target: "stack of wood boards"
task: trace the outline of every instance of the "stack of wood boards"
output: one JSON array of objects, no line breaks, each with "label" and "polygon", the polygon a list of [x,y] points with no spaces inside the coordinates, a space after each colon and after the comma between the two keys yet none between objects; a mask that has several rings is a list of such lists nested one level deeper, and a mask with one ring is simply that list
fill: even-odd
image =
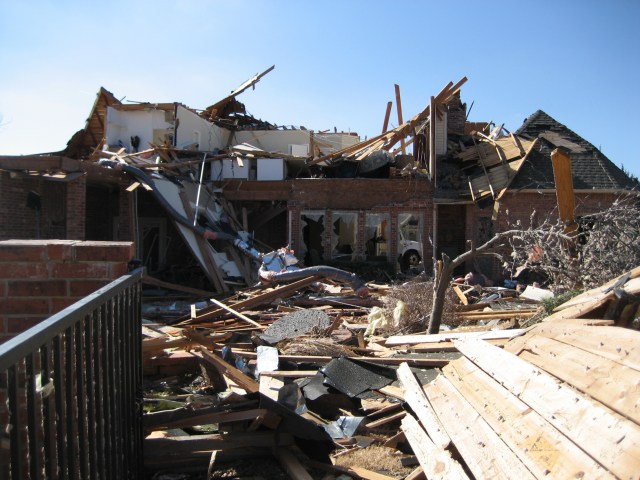
[{"label": "stack of wood boards", "polygon": [[[640,331],[620,327],[620,317],[607,319],[614,312],[634,311],[637,318],[640,269],[636,269],[598,288],[588,291],[558,307],[555,313],[499,348],[478,337],[452,339],[454,346],[463,356],[450,362],[435,379],[420,390],[404,381],[405,397],[424,395],[422,403],[432,410],[437,423],[405,418],[402,427],[417,455],[427,478],[640,478]],[[451,441],[441,441],[443,431]],[[427,451],[421,445],[429,444]]]}]

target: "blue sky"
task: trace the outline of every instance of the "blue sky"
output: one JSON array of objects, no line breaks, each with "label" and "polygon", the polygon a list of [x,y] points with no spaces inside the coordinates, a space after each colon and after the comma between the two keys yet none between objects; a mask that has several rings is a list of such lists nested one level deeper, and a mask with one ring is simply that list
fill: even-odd
[{"label": "blue sky", "polygon": [[4,0],[0,5],[0,154],[23,154],[62,150],[73,133],[82,128],[101,85],[125,101],[179,102],[202,109],[220,99],[251,76],[275,64],[275,69],[239,98],[253,115],[271,123],[358,132],[362,137],[380,134],[387,102],[394,99],[394,84],[400,84],[405,119],[420,111],[446,83],[467,76],[461,99],[472,107],[469,120],[502,123],[513,132],[526,117],[540,108],[597,146],[615,163],[640,176],[640,160],[635,143],[640,103],[637,86],[640,69],[640,2],[635,0],[585,1],[476,2],[347,0],[315,2],[263,0],[137,0],[98,2],[59,0]]}]

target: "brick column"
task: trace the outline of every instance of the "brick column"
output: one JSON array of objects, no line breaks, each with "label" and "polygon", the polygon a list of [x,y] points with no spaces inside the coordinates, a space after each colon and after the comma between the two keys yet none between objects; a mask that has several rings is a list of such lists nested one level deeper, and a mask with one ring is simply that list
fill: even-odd
[{"label": "brick column", "polygon": [[70,239],[85,240],[86,206],[86,177],[82,176],[67,183],[66,196],[66,238]]}]

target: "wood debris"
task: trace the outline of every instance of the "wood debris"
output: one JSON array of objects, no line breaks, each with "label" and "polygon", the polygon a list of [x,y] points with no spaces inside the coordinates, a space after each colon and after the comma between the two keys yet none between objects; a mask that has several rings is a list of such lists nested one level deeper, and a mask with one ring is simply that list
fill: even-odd
[{"label": "wood debris", "polygon": [[[143,348],[148,388],[145,405],[164,408],[145,414],[145,468],[151,472],[208,472],[209,479],[257,463],[291,478],[316,479],[343,476],[355,479],[489,478],[636,478],[640,467],[640,395],[636,392],[640,377],[640,333],[637,328],[640,299],[640,267],[606,284],[569,300],[540,322],[522,327],[543,309],[539,302],[520,300],[516,293],[491,287],[475,288],[453,284],[451,293],[459,316],[453,329],[430,335],[424,333],[363,335],[371,307],[349,305],[349,297],[337,308],[332,295],[310,308],[285,306],[287,296],[300,298],[309,284],[237,292],[235,300],[210,302],[169,326],[146,324]],[[328,315],[322,327],[269,345],[267,331],[284,318],[314,321]],[[394,288],[381,288],[373,298],[381,305]],[[258,365],[266,365],[268,352],[277,364],[257,375]]]}]

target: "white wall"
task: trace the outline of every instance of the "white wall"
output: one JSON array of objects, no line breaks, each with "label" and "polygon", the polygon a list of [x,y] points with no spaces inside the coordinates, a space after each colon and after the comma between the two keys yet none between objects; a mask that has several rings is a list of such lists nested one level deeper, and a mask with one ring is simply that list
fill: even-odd
[{"label": "white wall", "polygon": [[[165,121],[165,111],[152,109],[142,110],[118,110],[108,106],[107,111],[106,142],[108,146],[117,146],[120,140],[127,149],[127,153],[133,152],[130,139],[133,136],[137,136],[141,139],[138,149],[140,151],[150,148],[149,143],[154,141],[154,135],[164,132],[172,134],[173,130],[173,123]],[[155,138],[156,143],[159,138]]]},{"label": "white wall", "polygon": [[181,105],[178,105],[177,113],[178,125],[176,136],[176,146],[179,148],[195,143],[199,144],[198,149],[202,151],[212,151],[216,149],[226,148],[231,131],[221,128],[207,121]]},{"label": "white wall", "polygon": [[[289,145],[309,145],[310,139],[310,131],[302,130],[273,130],[257,131],[242,131],[236,132],[232,144],[247,143],[269,152],[278,152],[289,155]],[[320,134],[316,133],[314,143],[319,146],[323,154],[330,153],[359,142],[359,137],[355,135],[343,134]]]}]

